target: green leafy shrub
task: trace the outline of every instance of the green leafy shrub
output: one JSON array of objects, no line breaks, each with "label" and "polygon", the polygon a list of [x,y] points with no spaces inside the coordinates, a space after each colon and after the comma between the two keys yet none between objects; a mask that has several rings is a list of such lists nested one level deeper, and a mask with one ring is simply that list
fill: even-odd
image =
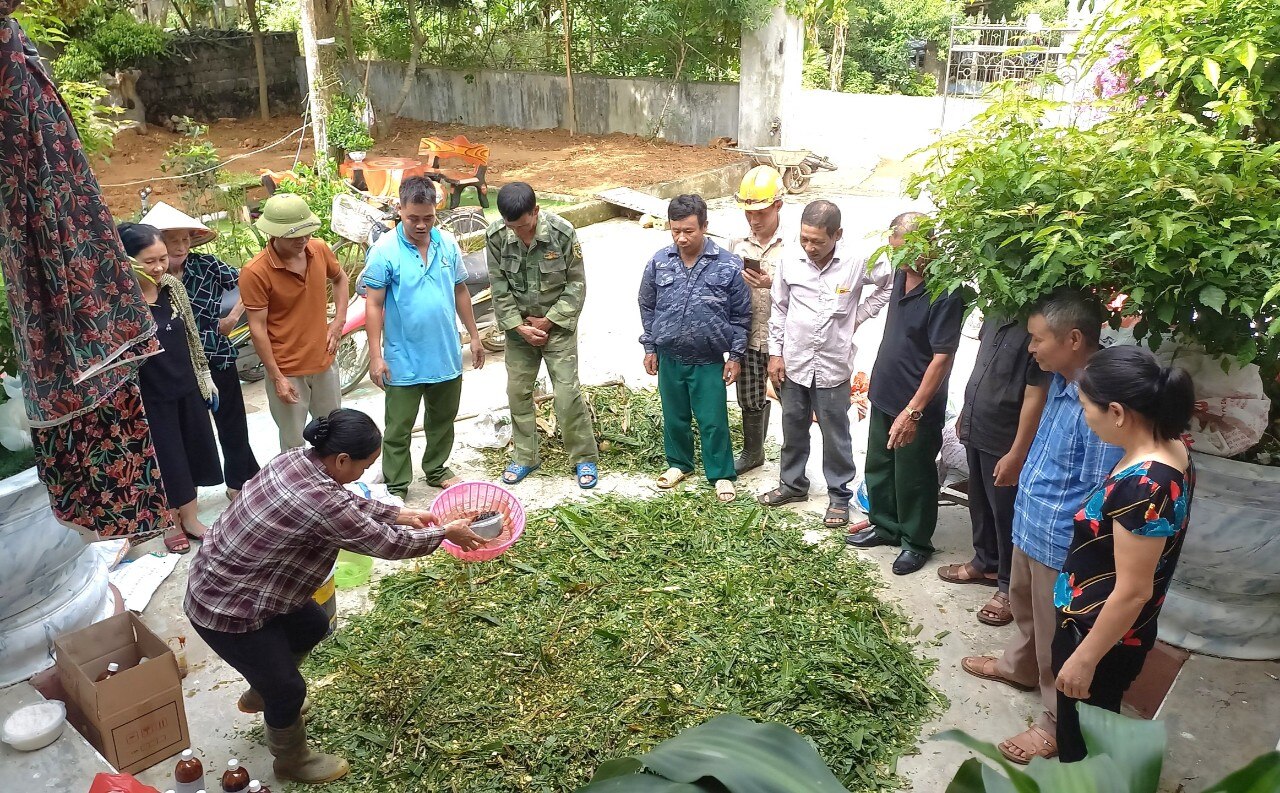
[{"label": "green leafy shrub", "polygon": [[94,29],[86,43],[95,51],[108,71],[137,67],[144,62],[165,55],[169,46],[169,35],[157,26],[139,22],[126,12],[116,12],[102,25]]},{"label": "green leafy shrub", "polygon": [[113,146],[113,140],[121,125],[116,119],[123,111],[119,108],[102,105],[101,101],[110,93],[99,82],[63,82],[58,87],[59,93],[67,107],[84,149],[87,155],[102,155]]},{"label": "green leafy shrub", "polygon": [[344,152],[367,151],[375,144],[363,120],[364,104],[350,95],[342,94],[335,98],[327,118],[327,133],[330,144]]},{"label": "green leafy shrub", "polygon": [[71,41],[63,52],[53,63],[53,72],[56,79],[60,84],[70,82],[96,82],[105,68],[95,50],[82,41]]},{"label": "green leafy shrub", "polygon": [[1161,99],[1164,110],[1186,113],[1204,127],[1230,137],[1245,137],[1264,143],[1280,141],[1280,5],[1272,2],[1221,2],[1217,0],[1145,0],[1140,3],[1115,3],[1112,11],[1096,21],[1086,36],[1087,50],[1094,62],[1108,58],[1118,46],[1127,56],[1114,68],[1128,78],[1133,94]]},{"label": "green leafy shrub", "polygon": [[1280,360],[1280,320],[1271,286],[1280,282],[1280,172],[1274,167],[1280,147],[1218,137],[1177,114],[1118,113],[1089,129],[1047,126],[1045,116],[1054,106],[1013,93],[994,105],[973,127],[943,140],[935,150],[937,167],[912,180],[912,195],[928,194],[938,207],[936,222],[945,232],[940,241],[944,254],[931,268],[939,289],[975,283],[986,306],[1015,313],[1050,290],[1063,285],[1096,291],[1104,296],[1128,294],[1123,314],[1140,317],[1134,333],[1140,340],[1169,334],[1246,363]]},{"label": "green leafy shrub", "polygon": [[183,190],[183,197],[189,209],[199,212],[214,210],[215,196],[211,193],[218,186],[221,162],[216,149],[206,136],[209,128],[185,117],[180,120],[179,128],[183,133],[183,137],[166,151],[160,166],[162,172],[180,177],[179,182]]}]

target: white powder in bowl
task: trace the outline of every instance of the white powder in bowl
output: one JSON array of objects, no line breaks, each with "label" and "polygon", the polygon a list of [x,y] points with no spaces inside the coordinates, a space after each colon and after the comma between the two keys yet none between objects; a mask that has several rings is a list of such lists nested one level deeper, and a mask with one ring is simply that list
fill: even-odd
[{"label": "white powder in bowl", "polygon": [[24,751],[29,751],[40,748],[51,743],[61,735],[65,717],[65,707],[62,702],[50,701],[26,706],[16,710],[3,724],[3,740],[15,748]]}]

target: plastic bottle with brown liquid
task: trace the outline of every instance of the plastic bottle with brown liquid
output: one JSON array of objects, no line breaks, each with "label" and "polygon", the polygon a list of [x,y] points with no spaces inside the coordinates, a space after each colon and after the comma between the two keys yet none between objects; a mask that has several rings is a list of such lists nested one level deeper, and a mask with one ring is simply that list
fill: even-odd
[{"label": "plastic bottle with brown liquid", "polygon": [[195,757],[191,748],[182,752],[174,771],[174,777],[176,785],[175,793],[197,793],[205,788],[204,779],[204,771],[201,761]]},{"label": "plastic bottle with brown liquid", "polygon": [[261,782],[257,780],[251,780],[248,788],[247,789],[248,793],[271,793],[269,788],[261,784]]},{"label": "plastic bottle with brown liquid", "polygon": [[115,662],[110,662],[108,665],[106,670],[97,678],[95,682],[102,682],[116,675],[119,671],[119,664]]},{"label": "plastic bottle with brown liquid", "polygon": [[222,777],[222,790],[226,793],[237,793],[248,788],[251,780],[248,771],[241,766],[238,760],[233,758],[228,762],[228,766]]}]

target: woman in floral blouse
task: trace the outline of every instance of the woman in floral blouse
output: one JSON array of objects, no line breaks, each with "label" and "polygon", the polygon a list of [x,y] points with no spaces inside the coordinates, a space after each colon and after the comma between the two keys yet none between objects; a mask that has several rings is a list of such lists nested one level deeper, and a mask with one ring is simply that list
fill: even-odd
[{"label": "woman in floral blouse", "polygon": [[160,201],[143,218],[142,223],[156,227],[162,232],[169,259],[169,273],[181,281],[189,297],[204,353],[208,361],[212,380],[219,393],[219,403],[213,414],[224,459],[223,467],[228,499],[234,500],[246,482],[259,471],[259,465],[250,444],[245,405],[237,368],[237,352],[227,335],[235,326],[244,309],[243,303],[238,300],[227,317],[221,318],[221,307],[225,293],[236,290],[239,275],[238,271],[212,254],[192,250],[214,240],[218,234],[199,221]]},{"label": "woman in floral blouse", "polygon": [[217,409],[218,393],[214,387],[187,294],[180,281],[168,274],[168,252],[158,229],[148,225],[124,223],[118,229],[126,253],[132,258],[139,285],[157,325],[156,335],[163,351],[147,359],[139,371],[140,386],[169,508],[178,514],[165,536],[165,546],[176,553],[186,553],[190,547],[187,537],[201,539],[207,529],[197,517],[197,486],[212,486],[223,482],[209,411]]},{"label": "woman in floral blouse", "polygon": [[1053,665],[1059,691],[1057,741],[1061,761],[1076,762],[1086,756],[1076,704],[1082,702],[1119,713],[1123,694],[1138,675],[1157,635],[1157,619],[1184,542],[1196,478],[1187,447],[1180,438],[1191,420],[1195,392],[1189,375],[1183,369],[1163,367],[1145,347],[1124,346],[1101,350],[1090,361],[1078,385],[1087,425],[1105,442],[1121,447],[1126,452],[1109,477],[1096,489],[1076,516],[1073,540],[1055,590],[1057,625],[1053,647]]}]

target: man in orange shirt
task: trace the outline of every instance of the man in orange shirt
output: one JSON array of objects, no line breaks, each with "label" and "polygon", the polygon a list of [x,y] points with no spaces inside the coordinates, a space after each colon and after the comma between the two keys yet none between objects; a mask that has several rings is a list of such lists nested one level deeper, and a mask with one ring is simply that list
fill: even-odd
[{"label": "man in orange shirt", "polygon": [[[269,381],[267,392],[270,410],[279,430],[281,451],[303,445],[302,431],[309,417],[323,417],[341,406],[339,376],[333,362],[346,316],[349,296],[348,278],[327,243],[312,237],[322,224],[301,196],[279,193],[266,202],[256,227],[270,238],[264,250],[242,268],[239,285],[255,349],[265,368]],[[333,321],[327,322],[327,285],[331,283],[337,311]]]}]

